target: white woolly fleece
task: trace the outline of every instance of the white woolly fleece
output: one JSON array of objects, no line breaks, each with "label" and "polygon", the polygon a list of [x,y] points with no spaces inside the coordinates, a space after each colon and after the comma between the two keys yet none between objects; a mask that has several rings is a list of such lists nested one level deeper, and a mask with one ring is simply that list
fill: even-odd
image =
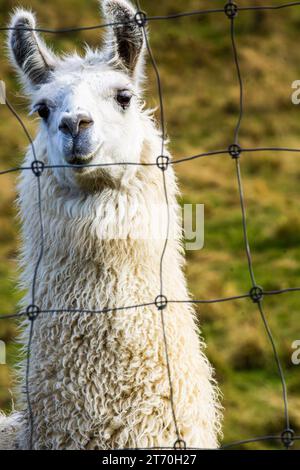
[{"label": "white woolly fleece", "polygon": [[[34,421],[33,443],[35,449],[104,449],[134,447],[172,446],[176,439],[169,398],[169,387],[160,314],[153,306],[100,314],[66,313],[42,314],[35,322],[31,351],[30,392]],[[67,308],[95,310],[152,302],[159,292],[159,263],[163,240],[99,240],[96,228],[110,226],[119,210],[127,211],[131,229],[148,231],[152,222],[146,218],[149,201],[156,203],[164,198],[161,172],[155,167],[141,167],[127,190],[107,188],[99,194],[70,194],[60,187],[49,169],[41,178],[42,188],[42,207],[45,229],[45,252],[37,277],[36,302],[42,310],[63,309]],[[185,304],[169,304],[164,313],[174,393],[175,410],[181,436],[191,447],[212,448],[217,447],[217,436],[220,430],[220,416],[217,392],[212,375],[212,370],[203,352],[204,342],[200,340],[192,306]],[[36,180],[30,172],[23,172],[19,187],[19,203],[23,226],[22,285],[29,293],[24,300],[24,307],[31,303],[30,288],[40,243]],[[164,292],[169,299],[185,299],[189,297],[182,269],[183,261],[179,241],[169,240],[163,268]],[[143,161],[149,161],[155,155],[160,144],[158,136],[153,133],[144,147]],[[168,168],[166,175],[170,203],[175,206],[176,185],[172,168]],[[28,446],[25,423],[18,435],[18,445],[24,449]],[[46,161],[42,138],[35,141],[39,160]],[[28,325],[22,341],[26,347],[28,337]],[[100,213],[96,210],[98,204],[107,208]],[[25,164],[33,160],[29,150]],[[26,403],[22,407],[26,418]]]}]

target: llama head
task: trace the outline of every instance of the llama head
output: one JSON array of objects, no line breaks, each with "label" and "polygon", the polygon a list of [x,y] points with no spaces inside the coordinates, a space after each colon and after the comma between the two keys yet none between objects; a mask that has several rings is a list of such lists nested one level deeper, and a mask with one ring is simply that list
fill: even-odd
[{"label": "llama head", "polygon": [[[41,118],[40,137],[45,144],[49,164],[56,165],[76,164],[76,168],[67,168],[59,167],[54,170],[59,181],[73,185],[100,180],[111,184],[130,179],[136,170],[133,166],[117,166],[97,167],[98,164],[139,161],[144,138],[142,105],[139,94],[139,85],[143,75],[143,63],[145,46],[143,31],[134,20],[135,10],[127,0],[102,0],[102,7],[106,22],[116,24],[108,27],[103,49],[94,51],[87,49],[84,57],[80,57],[76,54],[59,58],[53,54],[34,30],[36,26],[34,14],[19,8],[13,15],[9,37],[9,47],[11,59],[19,74],[32,103],[32,113],[37,112]],[[86,168],[86,164],[92,165]]]}]

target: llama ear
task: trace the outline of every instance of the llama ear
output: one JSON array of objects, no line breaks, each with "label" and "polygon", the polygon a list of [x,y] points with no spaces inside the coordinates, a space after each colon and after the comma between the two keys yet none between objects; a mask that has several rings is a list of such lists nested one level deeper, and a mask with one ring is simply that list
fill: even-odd
[{"label": "llama ear", "polygon": [[144,36],[142,28],[138,26],[134,20],[135,10],[131,4],[126,0],[102,0],[102,7],[107,23],[118,23],[108,28],[111,28],[106,39],[106,44],[109,54],[112,59],[115,59],[133,75],[137,73],[138,65],[140,65],[141,67],[144,49]]},{"label": "llama ear", "polygon": [[43,42],[35,31],[29,30],[36,28],[36,23],[35,18],[31,12],[19,8],[14,14],[11,21],[10,28],[12,28],[9,33],[8,41],[8,45],[12,62],[16,67],[25,83],[34,87],[49,81],[50,76],[55,67],[55,58]]}]

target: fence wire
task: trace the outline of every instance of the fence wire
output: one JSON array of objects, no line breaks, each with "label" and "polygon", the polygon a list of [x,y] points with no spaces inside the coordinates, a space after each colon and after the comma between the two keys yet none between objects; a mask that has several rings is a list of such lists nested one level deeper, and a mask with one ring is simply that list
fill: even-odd
[{"label": "fence wire", "polygon": [[[210,304],[249,299],[256,305],[272,349],[282,388],[284,419],[285,427],[276,435],[265,435],[237,441],[222,446],[218,449],[228,449],[247,444],[262,442],[280,442],[287,450],[300,439],[300,435],[296,435],[290,424],[287,387],[280,359],[274,338],[264,311],[263,302],[264,297],[296,292],[300,292],[300,287],[289,288],[267,291],[260,287],[256,282],[248,235],[248,227],[240,159],[241,153],[256,152],[300,152],[300,148],[270,147],[243,148],[239,142],[239,134],[244,113],[244,93],[242,77],[235,34],[235,26],[238,13],[257,10],[273,11],[300,6],[300,1],[290,2],[277,5],[257,5],[241,6],[231,0],[226,3],[223,8],[205,9],[158,16],[149,16],[142,10],[139,0],[135,0],[136,12],[132,19],[122,22],[114,22],[98,25],[59,29],[37,28],[22,28],[0,27],[0,31],[19,30],[40,32],[54,34],[87,31],[127,24],[137,24],[142,30],[147,50],[156,78],[160,109],[161,143],[161,153],[151,163],[126,162],[81,165],[79,167],[100,167],[124,165],[143,166],[157,166],[162,175],[167,221],[166,236],[159,264],[160,284],[157,297],[142,304],[116,307],[97,310],[71,309],[73,308],[42,310],[36,304],[36,287],[38,270],[43,257],[44,249],[44,232],[41,190],[41,177],[45,169],[56,168],[76,168],[80,165],[70,164],[54,165],[45,164],[37,159],[34,143],[23,121],[7,98],[5,103],[23,129],[32,149],[33,159],[31,166],[21,166],[0,171],[0,175],[21,171],[32,171],[36,178],[39,209],[40,250],[34,271],[31,294],[31,304],[23,311],[14,314],[0,315],[0,320],[15,319],[27,316],[30,323],[27,352],[25,388],[28,410],[29,444],[31,450],[34,446],[33,438],[34,420],[30,392],[30,368],[31,346],[34,330],[34,323],[39,315],[58,313],[64,314],[77,313],[103,314],[114,311],[134,309],[149,306],[156,306],[160,314],[165,352],[167,373],[169,384],[169,398],[172,414],[176,440],[170,447],[156,447],[151,449],[196,449],[189,448],[180,433],[177,421],[173,390],[172,375],[168,351],[168,339],[166,333],[164,313],[169,304]],[[251,287],[249,292],[235,296],[212,299],[201,299],[175,300],[169,299],[164,295],[163,270],[164,256],[167,248],[170,222],[170,211],[165,173],[170,165],[175,165],[202,158],[230,154],[235,164],[238,191],[241,209],[242,229]],[[173,160],[165,155],[165,120],[162,84],[158,66],[151,48],[147,31],[147,24],[152,22],[218,13],[226,15],[229,21],[229,32],[231,39],[233,62],[236,72],[239,90],[239,111],[231,145],[227,148],[219,150],[206,152]]]}]

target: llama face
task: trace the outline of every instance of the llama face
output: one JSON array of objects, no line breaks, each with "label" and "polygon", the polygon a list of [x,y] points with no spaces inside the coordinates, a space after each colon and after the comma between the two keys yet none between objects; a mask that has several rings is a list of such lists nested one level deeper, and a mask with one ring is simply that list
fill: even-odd
[{"label": "llama face", "polygon": [[[54,170],[59,180],[71,184],[76,184],[91,178],[115,182],[131,177],[134,173],[136,167],[123,165],[96,167],[101,164],[139,161],[144,138],[139,95],[139,82],[142,76],[142,67],[144,47],[143,31],[134,23],[110,27],[106,37],[104,49],[100,51],[87,51],[86,56],[82,58],[77,55],[61,59],[53,55],[34,31],[27,30],[37,28],[32,14],[20,9],[14,15],[11,26],[16,29],[9,34],[9,43],[12,59],[20,74],[26,89],[32,100],[32,113],[36,112],[40,115],[42,140],[46,143],[48,163],[59,167]],[[107,22],[121,23],[131,20],[136,12],[126,0],[104,0],[102,4]],[[65,168],[65,164],[74,164],[76,168]]]},{"label": "llama face", "polygon": [[[70,71],[65,70],[70,65],[67,61],[58,69],[50,82],[41,86],[38,92],[34,93],[34,100],[32,106],[32,112],[38,112],[41,117],[41,131],[47,144],[47,153],[49,162],[54,165],[72,164],[78,166],[73,169],[55,168],[57,176],[65,181],[80,181],[84,178],[97,177],[105,177],[117,181],[132,172],[134,168],[119,166],[106,167],[99,169],[96,165],[100,164],[138,161],[141,152],[143,140],[143,127],[141,123],[140,106],[135,85],[127,74],[113,70],[105,64],[101,65],[90,65],[87,60],[78,59],[78,70],[74,70],[75,64],[73,59]],[[92,165],[85,168],[85,164]]]}]

